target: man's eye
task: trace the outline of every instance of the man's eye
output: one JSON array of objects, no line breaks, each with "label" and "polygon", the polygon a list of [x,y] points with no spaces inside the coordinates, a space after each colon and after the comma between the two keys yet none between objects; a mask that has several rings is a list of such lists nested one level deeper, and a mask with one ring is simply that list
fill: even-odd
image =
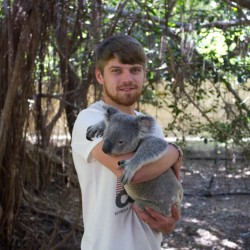
[{"label": "man's eye", "polygon": [[120,69],[114,69],[113,68],[112,73],[119,74],[121,72]]},{"label": "man's eye", "polygon": [[134,68],[133,67],[132,72],[137,73],[137,72],[141,72],[141,69],[139,68]]}]

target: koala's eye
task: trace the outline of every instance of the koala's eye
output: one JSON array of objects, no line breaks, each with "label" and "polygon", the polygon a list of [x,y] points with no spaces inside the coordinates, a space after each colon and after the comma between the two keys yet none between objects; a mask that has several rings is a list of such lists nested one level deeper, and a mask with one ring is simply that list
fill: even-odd
[{"label": "koala's eye", "polygon": [[121,145],[125,142],[121,140],[117,142],[119,143],[117,144]]}]

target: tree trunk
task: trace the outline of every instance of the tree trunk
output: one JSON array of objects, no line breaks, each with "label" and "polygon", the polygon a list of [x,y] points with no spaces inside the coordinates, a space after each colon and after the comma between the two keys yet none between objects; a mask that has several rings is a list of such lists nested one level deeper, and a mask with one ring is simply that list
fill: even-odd
[{"label": "tree trunk", "polygon": [[1,95],[4,99],[0,120],[0,204],[2,212],[2,217],[0,223],[0,233],[1,237],[0,241],[8,245],[11,243],[12,235],[14,230],[15,218],[22,197],[21,166],[21,159],[24,148],[20,146],[23,144],[23,131],[24,125],[28,112],[28,104],[27,100],[32,90],[33,80],[32,76],[39,37],[39,31],[40,27],[39,18],[39,13],[32,1],[18,0],[13,3],[14,8],[12,14],[10,11],[10,6],[5,6],[7,30],[4,35],[7,41],[5,50],[7,51],[1,74],[1,78],[7,81],[2,85],[7,86],[6,92]]}]

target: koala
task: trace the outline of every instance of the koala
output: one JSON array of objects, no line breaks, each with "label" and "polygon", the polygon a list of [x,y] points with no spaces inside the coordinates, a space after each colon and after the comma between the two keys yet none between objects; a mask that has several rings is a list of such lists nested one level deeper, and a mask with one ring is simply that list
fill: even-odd
[{"label": "koala", "polygon": [[171,216],[171,210],[173,203],[180,207],[183,196],[183,190],[180,183],[171,169],[168,170],[158,177],[145,182],[134,184],[131,181],[135,173],[144,165],[155,161],[161,157],[166,151],[168,143],[164,140],[153,135],[153,130],[155,125],[155,121],[153,117],[144,115],[140,115],[136,117],[120,112],[119,110],[111,106],[105,105],[104,108],[106,111],[104,120],[87,128],[86,139],[91,140],[95,137],[103,137],[104,143],[102,149],[104,153],[111,155],[120,155],[135,152],[132,158],[128,160],[122,160],[118,162],[118,169],[124,169],[123,173],[120,178],[128,195],[134,200],[136,205],[143,209],[146,207],[150,207],[156,211],[166,216]]}]

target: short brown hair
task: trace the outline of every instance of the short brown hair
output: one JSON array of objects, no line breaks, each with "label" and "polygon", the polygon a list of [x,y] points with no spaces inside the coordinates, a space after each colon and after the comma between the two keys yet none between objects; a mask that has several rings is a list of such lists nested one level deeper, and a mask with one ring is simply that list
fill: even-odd
[{"label": "short brown hair", "polygon": [[103,73],[104,68],[106,64],[110,59],[114,58],[118,58],[119,61],[124,64],[138,64],[142,65],[145,70],[146,68],[147,60],[145,52],[143,46],[134,38],[128,35],[115,35],[109,37],[105,39],[96,47],[95,52],[95,67]]}]

